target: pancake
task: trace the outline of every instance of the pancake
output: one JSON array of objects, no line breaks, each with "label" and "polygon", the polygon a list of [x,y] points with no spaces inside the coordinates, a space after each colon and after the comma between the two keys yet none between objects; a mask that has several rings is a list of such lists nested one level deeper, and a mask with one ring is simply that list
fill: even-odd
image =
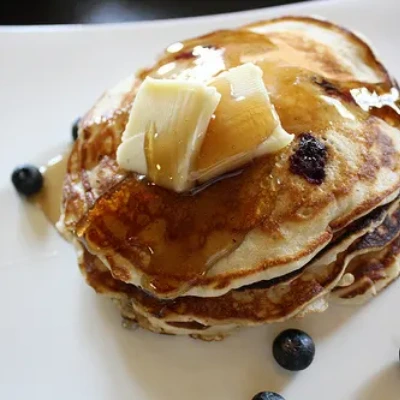
[{"label": "pancake", "polygon": [[[237,328],[265,323],[280,322],[295,316],[303,316],[308,313],[324,311],[328,307],[327,298],[330,291],[337,286],[354,261],[367,251],[377,250],[385,247],[400,228],[400,217],[399,199],[391,204],[373,212],[353,225],[353,230],[337,239],[326,252],[333,253],[333,247],[337,255],[334,262],[328,265],[321,265],[317,262],[312,262],[301,270],[283,277],[234,290],[220,297],[205,298],[186,296],[173,300],[159,300],[133,285],[126,284],[113,278],[108,268],[95,256],[84,250],[80,262],[80,268],[88,283],[99,293],[110,297],[116,300],[124,317],[136,321],[145,328],[158,333],[179,334],[189,334],[205,340],[216,340],[221,339]],[[340,252],[345,243],[349,244],[352,237],[350,246],[344,251]]]},{"label": "pancake", "polygon": [[343,304],[362,304],[369,300],[394,281],[400,275],[400,239],[398,236],[393,242],[380,251],[368,253],[355,259],[349,266],[348,271],[351,274],[353,283],[345,287],[337,287],[332,293],[332,299],[336,302]]},{"label": "pancake", "polygon": [[[391,79],[383,66],[377,59],[373,51],[366,42],[353,32],[324,20],[307,17],[292,17],[291,16],[253,23],[243,28],[257,33],[266,35],[278,48],[279,53],[283,50],[287,52],[286,61],[296,66],[301,66],[306,69],[310,69],[329,80],[354,81],[373,83],[380,83]],[[395,86],[394,80],[391,85]],[[281,55],[277,55],[278,60]]]},{"label": "pancake", "polygon": [[[145,70],[105,94],[81,122],[80,132],[69,159],[63,197],[63,214],[58,226],[65,235],[78,240],[93,254],[99,257],[117,280],[142,288],[158,298],[172,299],[180,296],[219,297],[243,286],[284,276],[302,268],[351,223],[397,196],[400,185],[400,138],[398,130],[399,119],[390,112],[363,111],[350,95],[351,88],[364,87],[382,93],[391,90],[393,82],[368,45],[353,34],[330,23],[310,18],[290,17],[257,23],[234,31],[220,31],[170,47],[153,68]],[[137,89],[145,77],[190,79],[205,82],[220,72],[245,62],[253,62],[263,70],[265,84],[285,130],[297,136],[292,144],[277,154],[257,159],[234,176],[227,177],[187,195],[181,195],[149,184],[143,177],[120,170],[114,157]],[[313,154],[323,166],[319,172],[323,179],[317,182],[298,167],[305,163],[300,156],[319,148],[319,153]]]},{"label": "pancake", "polygon": [[400,273],[400,265],[399,261],[400,249],[400,208],[397,208],[394,212],[389,214],[381,225],[375,230],[364,236],[357,246],[360,252],[359,256],[353,259],[346,268],[347,279],[349,283],[344,285],[339,285],[332,291],[331,296],[334,300],[341,303],[360,304],[375,296],[397,278]]},{"label": "pancake", "polygon": [[[345,251],[359,238],[363,237],[364,246],[366,249],[373,247],[365,245],[370,239],[376,237],[378,241],[380,236],[376,228],[381,229],[387,222],[387,216],[397,215],[398,210],[400,203],[400,198],[398,197],[393,201],[383,206],[378,207],[365,216],[353,222],[345,228],[337,233],[329,244],[312,261],[311,263],[314,267],[327,265],[335,261],[339,254],[343,253]],[[395,226],[392,231],[395,231]]]},{"label": "pancake", "polygon": [[[234,30],[223,30],[171,45],[152,67],[141,71],[105,93],[81,121],[78,136],[68,159],[58,230],[77,248],[80,269],[88,284],[117,303],[124,318],[156,333],[187,335],[206,340],[219,340],[240,327],[279,322],[326,310],[330,301],[357,303],[370,298],[393,281],[400,273],[398,260],[400,229],[400,120],[395,102],[397,85],[366,43],[351,32],[325,21],[302,17],[285,17],[256,23]],[[116,153],[139,87],[146,77],[187,80],[207,83],[222,72],[246,63],[253,63],[262,70],[264,83],[283,129],[294,136],[293,142],[275,154],[269,154],[205,183],[201,182],[190,192],[176,193],[153,184],[146,177],[120,168],[116,160]],[[216,132],[210,128],[204,135],[203,150],[215,145],[211,137]],[[381,95],[391,93],[393,103],[378,101]]]}]

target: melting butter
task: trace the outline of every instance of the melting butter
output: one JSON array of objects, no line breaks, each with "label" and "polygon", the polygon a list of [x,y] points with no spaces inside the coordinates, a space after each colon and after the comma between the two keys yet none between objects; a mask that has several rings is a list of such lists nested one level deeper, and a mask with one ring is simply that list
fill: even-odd
[{"label": "melting butter", "polygon": [[282,128],[280,120],[272,103],[262,78],[263,72],[259,67],[251,63],[247,63],[222,73],[210,83],[222,96],[219,104],[215,113],[215,118],[211,120],[197,161],[196,168],[192,175],[194,179],[204,182],[228,171],[239,167],[256,157],[276,152],[287,146],[292,141],[294,136],[289,134]]},{"label": "melting butter", "polygon": [[195,183],[188,178],[193,163],[199,151],[210,120],[220,100],[220,95],[214,87],[208,87],[202,83],[178,80],[159,80],[148,77],[142,84],[135,99],[126,128],[122,136],[122,142],[117,151],[117,161],[122,168],[147,175],[151,181],[160,186],[179,192],[190,189]]},{"label": "melting butter", "polygon": [[285,147],[292,141],[294,136],[289,134],[282,128],[279,117],[270,99],[262,77],[263,73],[261,69],[253,64],[247,63],[220,74],[207,85],[198,82],[182,80],[146,78],[140,87],[133,105],[127,126],[122,136],[122,142],[117,151],[117,161],[122,168],[146,175],[154,184],[179,192],[189,190],[198,182],[203,183],[242,166],[253,158],[278,151]]}]

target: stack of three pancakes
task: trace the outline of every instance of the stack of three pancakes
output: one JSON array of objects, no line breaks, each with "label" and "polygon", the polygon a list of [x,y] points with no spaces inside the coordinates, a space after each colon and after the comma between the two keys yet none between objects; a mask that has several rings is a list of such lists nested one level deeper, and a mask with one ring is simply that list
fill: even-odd
[{"label": "stack of three pancakes", "polygon": [[[287,17],[258,23],[231,31],[220,31],[170,46],[154,67],[143,71],[107,92],[81,121],[79,136],[70,154],[63,190],[62,214],[57,228],[77,246],[80,268],[87,281],[97,292],[116,299],[124,316],[155,332],[173,334],[187,334],[207,340],[220,339],[237,327],[276,322],[311,312],[325,310],[331,298],[347,302],[364,301],[392,282],[399,275],[400,229],[399,193],[400,183],[400,122],[395,102],[378,103],[380,93],[396,93],[395,84],[367,44],[350,32],[324,21],[299,17]],[[158,187],[139,175],[122,170],[116,162],[116,153],[138,88],[145,77],[194,80],[206,82],[225,70],[250,61],[263,69],[263,80],[284,129],[296,137],[291,144],[276,154],[258,158],[238,171],[188,193],[180,194]]]}]

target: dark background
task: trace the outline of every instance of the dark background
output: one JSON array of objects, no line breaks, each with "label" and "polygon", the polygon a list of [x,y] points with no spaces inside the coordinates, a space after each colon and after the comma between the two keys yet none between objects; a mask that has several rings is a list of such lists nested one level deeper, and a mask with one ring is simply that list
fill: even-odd
[{"label": "dark background", "polygon": [[210,1],[204,0],[96,0],[42,0],[32,1],[0,0],[0,25],[43,24],[94,23],[130,21],[158,19],[201,15],[245,10],[284,4],[293,3],[300,0],[217,0]]}]

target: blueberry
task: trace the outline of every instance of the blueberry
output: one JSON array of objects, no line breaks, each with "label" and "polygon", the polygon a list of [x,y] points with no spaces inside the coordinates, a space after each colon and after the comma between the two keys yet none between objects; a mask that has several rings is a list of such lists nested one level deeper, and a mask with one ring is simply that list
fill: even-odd
[{"label": "blueberry", "polygon": [[305,133],[299,136],[299,143],[297,148],[290,158],[290,171],[305,178],[309,183],[318,185],[322,184],[326,176],[325,168],[328,160],[328,150],[325,144],[309,133]]},{"label": "blueberry", "polygon": [[311,337],[304,332],[296,329],[290,329],[284,331],[277,336],[273,344],[273,355],[278,364],[285,369],[292,371],[298,371],[306,369],[313,361],[315,354],[315,346]]},{"label": "blueberry", "polygon": [[30,165],[23,165],[18,167],[13,171],[11,179],[14,186],[17,191],[22,195],[29,196],[39,192],[43,185],[43,177],[40,171],[37,167]]},{"label": "blueberry", "polygon": [[278,394],[277,394],[273,392],[261,392],[254,396],[252,400],[284,400],[284,398]]},{"label": "blueberry", "polygon": [[72,137],[74,141],[78,138],[78,132],[79,128],[80,118],[79,118],[77,119],[76,119],[72,126]]}]

